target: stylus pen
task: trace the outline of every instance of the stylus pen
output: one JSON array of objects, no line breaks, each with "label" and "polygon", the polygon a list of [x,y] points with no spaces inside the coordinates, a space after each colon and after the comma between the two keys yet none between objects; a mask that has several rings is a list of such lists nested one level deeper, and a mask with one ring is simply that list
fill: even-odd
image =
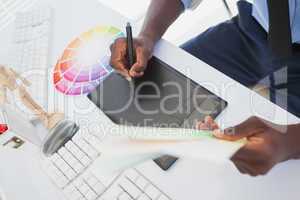
[{"label": "stylus pen", "polygon": [[135,61],[134,60],[134,48],[133,43],[132,28],[129,22],[128,21],[126,28],[127,44],[127,53],[129,69],[130,71],[130,69],[133,65]]}]

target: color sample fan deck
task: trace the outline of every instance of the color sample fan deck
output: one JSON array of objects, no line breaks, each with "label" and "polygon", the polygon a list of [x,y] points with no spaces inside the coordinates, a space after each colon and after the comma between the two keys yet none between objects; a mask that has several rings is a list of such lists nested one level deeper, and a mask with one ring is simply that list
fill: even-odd
[{"label": "color sample fan deck", "polygon": [[57,90],[67,95],[78,95],[87,94],[94,90],[113,70],[109,64],[110,56],[109,46],[114,42],[114,40],[125,35],[117,28],[110,26],[98,26],[86,32],[85,32],[71,42],[64,51],[62,56],[58,61],[54,69],[53,76],[53,82]]}]

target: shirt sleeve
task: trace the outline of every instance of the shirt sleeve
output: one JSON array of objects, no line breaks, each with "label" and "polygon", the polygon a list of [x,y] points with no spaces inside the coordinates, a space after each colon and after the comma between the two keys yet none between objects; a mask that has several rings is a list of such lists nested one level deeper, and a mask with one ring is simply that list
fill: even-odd
[{"label": "shirt sleeve", "polygon": [[183,4],[185,9],[188,9],[193,10],[197,8],[202,1],[203,0],[181,0],[181,1]]}]

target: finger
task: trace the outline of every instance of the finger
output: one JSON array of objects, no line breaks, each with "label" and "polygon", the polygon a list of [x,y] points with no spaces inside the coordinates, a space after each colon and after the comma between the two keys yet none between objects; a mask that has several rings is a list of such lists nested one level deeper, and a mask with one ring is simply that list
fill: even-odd
[{"label": "finger", "polygon": [[196,127],[197,129],[204,130],[214,130],[219,128],[217,127],[219,127],[217,123],[215,123],[212,117],[208,116],[207,115],[203,121],[201,121],[197,122]]},{"label": "finger", "polygon": [[136,61],[134,65],[131,68],[129,72],[130,75],[134,77],[136,76],[140,76],[142,71],[143,73],[146,68],[149,57],[146,52],[141,48],[143,47],[137,47],[136,50]]},{"label": "finger", "polygon": [[231,159],[234,164],[235,162],[236,166],[239,166],[241,167],[246,171],[244,172],[252,176],[257,176],[261,174],[263,174],[264,171],[261,169],[263,169],[259,163],[254,159],[248,158],[240,158],[232,157]]},{"label": "finger", "polygon": [[115,58],[111,57],[111,65],[115,68],[118,73],[125,77],[130,77],[129,74],[128,70],[127,70],[125,65],[120,58],[116,58],[115,56]]},{"label": "finger", "polygon": [[252,167],[247,164],[248,163],[242,160],[237,160],[233,161],[233,162],[239,171],[243,174],[249,174],[251,176],[256,176],[258,175]]},{"label": "finger", "polygon": [[197,128],[200,130],[211,130],[209,128],[205,123],[201,122],[197,124]]},{"label": "finger", "polygon": [[116,40],[115,43],[112,44],[110,48],[111,48],[111,63],[112,67],[119,69],[122,68],[126,68],[126,62],[125,64],[126,58],[126,50],[127,46],[126,41],[122,38],[120,38]]},{"label": "finger", "polygon": [[225,130],[217,129],[216,128],[213,132],[213,134],[216,138],[224,140],[232,141],[236,141],[241,139],[244,138],[244,134],[238,134],[240,135],[234,134],[235,133],[231,131],[230,132],[227,128],[225,133]]},{"label": "finger", "polygon": [[112,53],[110,61],[110,65],[115,69],[122,71],[126,71],[124,70],[129,71],[126,68],[126,61],[125,61],[123,56],[121,52],[114,52],[116,53]]},{"label": "finger", "polygon": [[264,130],[260,125],[262,123],[253,118],[249,118],[249,119],[234,127],[232,127],[228,128],[223,131],[218,130],[214,132],[214,136],[220,139],[222,139],[232,141],[240,140],[240,139],[251,136],[260,132]]},{"label": "finger", "polygon": [[131,78],[130,77],[129,72],[126,68],[125,62],[124,59],[123,53],[119,52],[116,52],[119,50],[114,50],[112,54],[110,63],[113,68],[115,68],[116,72],[120,74],[127,79]]},{"label": "finger", "polygon": [[203,121],[205,120],[197,122],[196,127],[196,129],[203,130],[213,130],[210,128],[212,127]]},{"label": "finger", "polygon": [[244,167],[241,161],[235,160],[237,161],[231,161],[233,162],[235,166],[238,170],[240,173],[245,174],[247,173],[247,171]]},{"label": "finger", "polygon": [[144,74],[143,70],[142,72],[138,72],[132,71],[130,74],[131,77],[135,77],[138,78],[143,76]]},{"label": "finger", "polygon": [[208,127],[212,130],[219,129],[219,126],[218,125],[211,116],[206,116],[204,120],[204,123],[207,124]]},{"label": "finger", "polygon": [[206,116],[204,120],[205,123],[210,124],[214,122],[213,118],[210,116]]},{"label": "finger", "polygon": [[215,124],[212,124],[211,129],[214,130],[218,130],[219,129],[219,125],[217,123],[213,123]]},{"label": "finger", "polygon": [[257,147],[249,142],[234,155],[231,159],[233,162],[240,161],[241,161],[247,164],[248,168],[248,174],[250,174],[252,176],[256,176],[264,174],[268,172],[272,165],[267,165],[266,158],[263,156],[262,156]]}]

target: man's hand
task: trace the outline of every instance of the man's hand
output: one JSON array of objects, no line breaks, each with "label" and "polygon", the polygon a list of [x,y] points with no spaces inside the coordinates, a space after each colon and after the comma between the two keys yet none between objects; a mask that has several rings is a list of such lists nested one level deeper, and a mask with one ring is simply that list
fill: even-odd
[{"label": "man's hand", "polygon": [[136,59],[135,63],[132,67],[128,66],[127,55],[127,45],[126,38],[120,38],[115,41],[111,46],[111,59],[110,63],[113,68],[117,70],[117,72],[118,72],[126,78],[137,78],[143,76],[145,70],[147,66],[147,64],[152,55],[154,44],[151,40],[146,38],[147,37],[139,37],[135,39],[134,40],[134,51]]},{"label": "man's hand", "polygon": [[121,74],[126,78],[135,78],[143,76],[145,70],[148,62],[152,55],[153,50],[154,46],[161,38],[168,28],[179,16],[183,12],[184,8],[183,3],[179,0],[152,0],[148,9],[144,23],[138,37],[134,41],[134,47],[136,58],[136,62],[133,66],[129,66],[127,62],[127,46],[126,39],[124,38],[117,39],[111,46],[111,50],[112,54],[111,59],[111,66],[117,70]]},{"label": "man's hand", "polygon": [[224,131],[221,131],[218,126],[211,117],[206,117],[204,121],[198,123],[198,129],[209,129],[214,130],[214,134],[217,138],[231,141],[235,141],[243,138],[247,138],[247,142],[231,159],[241,173],[248,174],[252,176],[263,175],[267,173],[272,167],[278,163],[292,158],[296,158],[299,153],[299,147],[300,143],[298,134],[294,131],[294,127],[279,125],[274,124],[256,117],[252,117],[240,124],[234,127],[225,129]]}]

